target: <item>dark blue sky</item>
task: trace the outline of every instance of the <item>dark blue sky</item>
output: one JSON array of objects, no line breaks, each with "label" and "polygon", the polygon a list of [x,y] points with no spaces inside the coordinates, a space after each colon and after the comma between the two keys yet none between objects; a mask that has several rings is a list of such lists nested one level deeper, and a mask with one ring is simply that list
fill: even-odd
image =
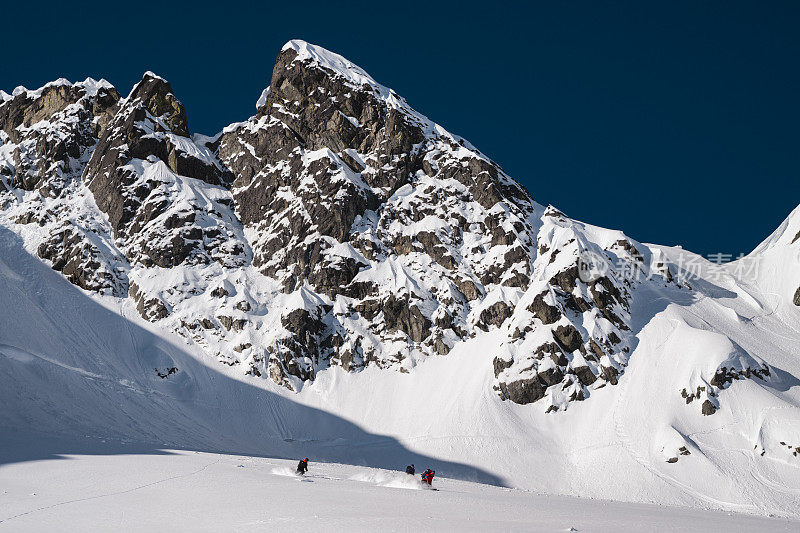
[{"label": "dark blue sky", "polygon": [[209,134],[253,114],[255,101],[268,83],[275,55],[286,40],[301,38],[343,54],[402,95],[416,108],[449,130],[470,140],[528,188],[537,202],[554,204],[574,218],[624,231],[640,241],[682,245],[697,252],[746,253],[771,232],[800,201],[800,2],[526,2],[517,5],[466,1],[450,3],[368,2],[341,7],[315,1],[248,4],[194,2],[178,8],[169,2],[19,3],[0,8],[5,20],[0,35],[0,87],[8,92],[21,83],[33,89],[54,78],[106,77],[125,95],[146,69],[166,77],[187,108],[191,130]]}]

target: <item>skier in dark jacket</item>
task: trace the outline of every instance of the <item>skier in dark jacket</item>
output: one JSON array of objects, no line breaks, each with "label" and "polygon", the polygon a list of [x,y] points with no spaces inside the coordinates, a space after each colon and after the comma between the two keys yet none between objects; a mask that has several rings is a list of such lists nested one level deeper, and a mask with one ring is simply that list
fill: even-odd
[{"label": "skier in dark jacket", "polygon": [[422,482],[428,484],[429,486],[432,485],[432,481],[435,474],[435,471],[431,470],[432,469],[427,469],[422,475]]},{"label": "skier in dark jacket", "polygon": [[307,473],[308,468],[308,464],[309,458],[304,458],[306,459],[302,460],[298,463],[297,469],[297,473],[301,475],[305,474],[306,471]]},{"label": "skier in dark jacket", "polygon": [[406,473],[410,475],[414,475],[415,473],[415,469],[414,464],[412,464],[406,467]]}]

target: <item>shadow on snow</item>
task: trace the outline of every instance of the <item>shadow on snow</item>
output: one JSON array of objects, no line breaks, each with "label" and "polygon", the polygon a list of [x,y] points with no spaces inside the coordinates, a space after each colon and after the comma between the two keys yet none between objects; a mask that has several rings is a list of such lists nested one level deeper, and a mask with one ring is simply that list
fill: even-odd
[{"label": "shadow on snow", "polygon": [[[204,365],[178,345],[172,344],[94,300],[23,249],[21,238],[0,226],[0,406],[0,465],[27,461],[62,458],[66,455],[169,454],[171,449],[294,459],[308,456],[312,461],[333,462],[398,470],[410,463],[433,468],[443,476],[498,485],[504,484],[500,477],[471,465],[437,459],[410,451],[394,438],[371,433],[331,413],[301,404],[266,388],[263,379],[230,377],[213,368],[217,361]],[[157,376],[154,368],[178,367],[179,372],[163,380]]]}]

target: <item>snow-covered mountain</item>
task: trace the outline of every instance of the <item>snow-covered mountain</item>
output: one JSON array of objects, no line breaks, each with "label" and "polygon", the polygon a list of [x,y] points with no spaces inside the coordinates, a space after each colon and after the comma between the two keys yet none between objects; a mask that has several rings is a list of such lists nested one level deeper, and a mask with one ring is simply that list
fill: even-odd
[{"label": "snow-covered mountain", "polygon": [[720,266],[682,249],[642,244],[622,233],[575,221],[554,207],[542,205],[475,147],[412,109],[404,99],[340,56],[302,41],[290,41],[282,49],[254,116],[211,137],[191,133],[186,112],[167,81],[148,71],[125,99],[108,82],[59,80],[34,91],[21,88],[0,95],[0,296],[0,396],[6,406],[0,425],[15,429],[101,435],[252,453],[265,441],[276,454],[312,449],[317,455],[347,462],[345,450],[320,442],[384,443],[359,451],[362,463],[385,467],[405,452],[448,460],[452,474],[545,491],[615,499],[700,505],[797,516],[800,483],[800,207],[750,256]]}]

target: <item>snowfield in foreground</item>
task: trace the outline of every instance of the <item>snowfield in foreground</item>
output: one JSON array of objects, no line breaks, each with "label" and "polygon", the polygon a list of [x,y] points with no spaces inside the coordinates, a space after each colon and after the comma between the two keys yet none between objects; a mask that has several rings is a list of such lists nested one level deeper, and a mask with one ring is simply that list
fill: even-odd
[{"label": "snowfield in foreground", "polygon": [[[164,531],[173,529],[196,531],[568,531],[798,531],[800,522],[784,519],[745,516],[728,513],[546,495],[450,479],[434,479],[438,491],[423,490],[415,479],[401,472],[332,463],[311,463],[308,476],[301,478],[293,474],[296,461],[257,457],[165,450],[160,454],[137,454],[135,447],[97,442],[88,445],[96,455],[69,455],[59,459],[18,463],[0,468],[0,530],[21,532],[49,530],[92,531]],[[4,451],[20,444],[11,433],[1,440]]]}]

